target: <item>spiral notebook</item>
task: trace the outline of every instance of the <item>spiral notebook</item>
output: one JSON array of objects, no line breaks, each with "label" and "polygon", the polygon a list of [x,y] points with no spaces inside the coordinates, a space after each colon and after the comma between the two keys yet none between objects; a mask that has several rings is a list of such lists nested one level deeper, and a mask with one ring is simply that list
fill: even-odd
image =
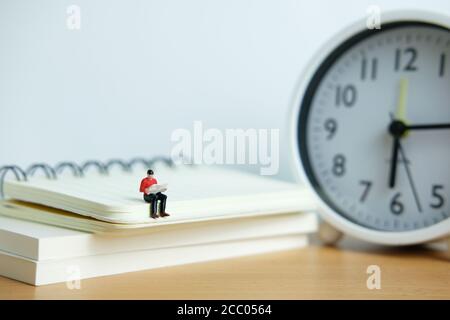
[{"label": "spiral notebook", "polygon": [[[167,224],[270,214],[279,214],[303,211],[314,211],[315,204],[311,194],[304,188],[296,184],[276,180],[269,177],[260,176],[229,169],[206,166],[174,165],[170,160],[163,158],[149,160],[135,159],[128,161],[113,160],[106,163],[89,161],[81,165],[65,162],[54,167],[44,164],[35,164],[24,170],[16,166],[8,166],[0,168],[0,194],[12,199],[59,209],[110,223],[123,224]],[[170,217],[155,219],[150,218],[150,205],[142,200],[142,195],[139,191],[139,184],[142,178],[146,176],[146,168],[152,168],[159,183],[168,183],[166,212],[170,213]],[[37,176],[38,170],[44,174]]]}]

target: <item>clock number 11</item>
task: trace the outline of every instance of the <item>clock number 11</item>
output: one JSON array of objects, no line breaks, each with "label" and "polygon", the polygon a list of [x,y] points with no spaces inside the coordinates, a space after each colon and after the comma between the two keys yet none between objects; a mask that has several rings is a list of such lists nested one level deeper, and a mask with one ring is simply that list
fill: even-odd
[{"label": "clock number 11", "polygon": [[361,74],[360,76],[363,81],[367,79],[368,78],[371,80],[375,80],[377,76],[378,59],[374,58],[368,61],[366,58],[363,58],[361,62]]}]

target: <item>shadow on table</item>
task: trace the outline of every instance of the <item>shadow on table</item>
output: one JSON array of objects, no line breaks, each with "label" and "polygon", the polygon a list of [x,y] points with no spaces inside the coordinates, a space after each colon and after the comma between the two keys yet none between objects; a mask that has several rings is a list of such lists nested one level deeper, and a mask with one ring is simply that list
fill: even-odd
[{"label": "shadow on table", "polygon": [[[371,254],[400,257],[401,256],[407,257],[418,256],[427,256],[434,259],[450,261],[450,253],[446,241],[439,241],[427,244],[404,246],[388,246],[370,243],[348,236],[344,236],[340,242],[336,244],[336,248],[346,251],[366,253],[367,254]],[[311,240],[312,244],[318,246],[322,245],[319,239],[314,235]]]}]

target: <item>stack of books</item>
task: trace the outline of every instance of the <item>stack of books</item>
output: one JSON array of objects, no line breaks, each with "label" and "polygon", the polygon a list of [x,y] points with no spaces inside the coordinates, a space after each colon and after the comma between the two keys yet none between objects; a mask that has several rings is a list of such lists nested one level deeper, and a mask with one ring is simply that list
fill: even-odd
[{"label": "stack of books", "polygon": [[171,216],[154,219],[150,218],[150,205],[143,200],[138,187],[147,170],[108,170],[72,175],[65,174],[42,177],[29,177],[20,181],[8,179],[1,183],[6,200],[0,201],[0,275],[35,285],[41,285],[149,269],[306,247],[309,234],[317,231],[317,219],[314,213],[315,204],[310,193],[298,185],[233,170],[199,166],[168,166],[156,163],[153,168],[158,179],[167,184],[167,211]]}]

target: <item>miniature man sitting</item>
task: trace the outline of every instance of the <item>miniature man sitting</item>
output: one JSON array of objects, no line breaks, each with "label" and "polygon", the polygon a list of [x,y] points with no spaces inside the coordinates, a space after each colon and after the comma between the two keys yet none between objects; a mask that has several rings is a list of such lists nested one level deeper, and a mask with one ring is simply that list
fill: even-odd
[{"label": "miniature man sitting", "polygon": [[[150,204],[150,216],[154,219],[158,218],[157,214],[158,202],[160,200],[160,217],[166,217],[170,215],[165,211],[167,196],[159,192],[152,191],[152,186],[157,185],[157,181],[154,177],[154,172],[150,168],[147,172],[147,177],[143,178],[140,185],[140,192],[143,192],[143,200]],[[165,191],[165,189],[162,190]]]}]

